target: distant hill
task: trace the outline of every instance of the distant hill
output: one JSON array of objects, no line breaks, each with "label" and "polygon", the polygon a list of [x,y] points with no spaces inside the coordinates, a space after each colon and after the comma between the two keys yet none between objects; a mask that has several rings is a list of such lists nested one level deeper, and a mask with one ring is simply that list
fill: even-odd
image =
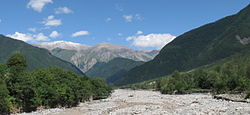
[{"label": "distant hill", "polygon": [[28,70],[32,71],[38,68],[48,67],[51,66],[56,66],[60,67],[64,69],[70,70],[75,72],[75,73],[84,75],[77,67],[70,63],[52,55],[48,50],[40,48],[35,47],[26,43],[22,41],[17,40],[1,35],[0,36],[0,63],[5,63],[10,56],[15,53],[20,53],[25,56],[26,60],[27,60]]},{"label": "distant hill", "polygon": [[205,65],[213,63],[220,60],[228,57],[236,53],[248,48],[250,41],[250,4],[248,6],[235,15],[229,16],[215,22],[200,27],[196,29],[190,31],[178,37],[170,43],[166,45],[154,59],[140,66],[134,68],[116,82],[117,85],[121,85],[133,83],[151,79],[167,75],[177,70],[180,71],[186,71]]},{"label": "distant hill", "polygon": [[106,63],[110,61],[115,58],[119,58],[117,57],[129,59],[136,61],[141,61],[146,62],[153,59],[159,52],[160,51],[154,50],[145,51],[141,50],[135,50],[122,46],[112,44],[105,42],[98,44],[94,46],[89,46],[77,43],[75,43],[64,41],[57,41],[53,42],[47,42],[39,44],[34,44],[34,47],[35,46],[48,49],[52,54],[62,59],[70,62],[75,65],[79,68],[84,72],[86,72],[90,70],[95,64]]},{"label": "distant hill", "polygon": [[106,78],[108,82],[112,82],[122,76],[119,75],[122,75],[131,69],[135,67],[143,64],[145,62],[139,61],[135,61],[130,59],[120,58],[115,58],[110,61],[106,63],[104,62],[99,62],[97,63],[88,71],[86,73],[87,76],[96,77],[101,77]]}]

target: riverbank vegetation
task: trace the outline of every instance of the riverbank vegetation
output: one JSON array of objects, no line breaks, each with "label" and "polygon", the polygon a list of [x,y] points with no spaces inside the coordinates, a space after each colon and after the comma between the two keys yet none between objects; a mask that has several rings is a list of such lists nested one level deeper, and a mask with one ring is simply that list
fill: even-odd
[{"label": "riverbank vegetation", "polygon": [[213,94],[232,93],[241,93],[246,94],[245,98],[250,98],[250,59],[247,57],[250,57],[250,51],[245,51],[231,57],[210,65],[186,72],[179,72],[177,71],[170,75],[160,78],[153,80],[125,86],[122,88],[141,89],[153,89],[161,91],[161,93],[166,94],[182,94],[196,92],[212,92]]},{"label": "riverbank vegetation", "polygon": [[100,99],[108,97],[111,93],[111,87],[106,84],[102,79],[94,79],[83,76],[78,75],[70,71],[62,69],[57,67],[53,67],[38,69],[33,72],[28,72],[26,69],[27,67],[25,58],[20,54],[13,54],[9,59],[6,64],[1,64],[0,67],[0,113],[6,114],[10,114],[12,112],[28,112],[33,111],[39,108],[69,107],[76,106],[80,102],[89,100],[91,98],[96,99]]}]

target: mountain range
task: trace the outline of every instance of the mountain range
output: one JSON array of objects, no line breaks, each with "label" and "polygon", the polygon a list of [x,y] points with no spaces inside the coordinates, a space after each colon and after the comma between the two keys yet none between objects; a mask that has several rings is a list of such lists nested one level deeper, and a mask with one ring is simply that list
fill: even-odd
[{"label": "mountain range", "polygon": [[134,83],[152,79],[171,74],[172,72],[176,71],[186,71],[206,65],[214,63],[224,59],[244,50],[249,49],[250,33],[250,4],[248,6],[235,15],[229,16],[215,22],[208,24],[187,32],[179,36],[174,40],[170,43],[166,45],[154,59],[140,66],[133,68],[122,77],[115,82],[116,85],[122,85]]},{"label": "mountain range", "polygon": [[21,53],[26,59],[27,65],[28,65],[27,67],[29,71],[32,71],[36,69],[45,67],[56,66],[60,67],[64,69],[70,70],[78,74],[84,75],[77,67],[72,64],[57,57],[52,55],[48,50],[36,47],[33,46],[22,41],[10,38],[3,35],[0,35],[0,64],[6,63],[7,60],[12,54],[17,53]]},{"label": "mountain range", "polygon": [[28,69],[33,70],[38,67],[59,66],[65,69],[68,69],[80,74],[84,72],[91,77],[102,77],[116,85],[122,85],[131,84],[156,78],[168,75],[176,71],[188,71],[209,65],[218,63],[234,55],[243,51],[247,52],[250,48],[250,5],[249,5],[236,14],[221,19],[212,23],[207,24],[187,32],[179,36],[162,48],[160,52],[156,50],[134,50],[127,47],[112,44],[105,42],[92,46],[76,43],[64,41],[46,42],[38,44],[29,45],[21,41],[16,40],[0,35],[0,63],[4,63],[9,56],[14,53],[23,53],[28,60]]},{"label": "mountain range", "polygon": [[48,42],[37,44],[33,44],[33,45],[38,47],[47,49],[54,55],[75,65],[82,70],[82,72],[90,73],[92,72],[88,72],[95,64],[106,63],[107,63],[113,59],[118,58],[130,59],[135,61],[139,61],[146,62],[153,59],[159,52],[160,51],[154,50],[135,50],[122,46],[112,44],[105,42],[103,42],[94,46],[89,46],[77,43],[70,42],[64,41],[56,41],[54,42]]}]

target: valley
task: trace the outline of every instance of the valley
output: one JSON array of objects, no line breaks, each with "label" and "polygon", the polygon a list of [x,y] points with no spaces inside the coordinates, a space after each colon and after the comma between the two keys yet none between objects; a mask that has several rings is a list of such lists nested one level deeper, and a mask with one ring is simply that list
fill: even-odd
[{"label": "valley", "polygon": [[[1,13],[0,22],[1,27],[0,36],[0,115],[138,115],[250,115],[250,3],[243,0],[232,1],[222,0],[218,4],[213,1],[198,2],[194,0],[186,3],[163,1],[159,2],[147,1],[107,1],[80,1],[34,0],[20,1],[16,0],[15,7],[9,7],[12,2],[6,1],[0,3],[0,11],[9,11]],[[35,10],[39,15],[32,14]]]},{"label": "valley", "polygon": [[196,114],[203,115],[208,114],[233,115],[238,114],[236,115],[240,115],[250,114],[250,103],[246,103],[226,101],[222,100],[213,99],[210,94],[198,94],[176,95],[164,95],[159,92],[155,91],[140,90],[136,90],[116,89],[110,97],[106,99],[93,101],[91,102],[81,103],[78,107],[62,109],[57,108],[55,109],[42,110],[31,113],[13,114],[14,115],[74,115],[130,115],[134,114],[143,115],[171,115]]}]

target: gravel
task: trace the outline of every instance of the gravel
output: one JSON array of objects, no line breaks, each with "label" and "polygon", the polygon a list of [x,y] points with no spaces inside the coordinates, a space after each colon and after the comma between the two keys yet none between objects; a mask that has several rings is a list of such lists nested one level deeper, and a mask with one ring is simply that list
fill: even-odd
[{"label": "gravel", "polygon": [[89,102],[85,103],[81,103],[78,107],[70,108],[64,109],[66,108],[61,108],[49,109],[41,110],[30,113],[23,113],[17,115],[246,115],[250,114],[250,103],[234,102],[222,100],[213,99],[213,97],[209,94],[198,94],[176,95],[166,95],[160,94],[160,92],[155,91],[135,90],[131,90],[119,89],[115,90],[111,97],[106,99]]}]

